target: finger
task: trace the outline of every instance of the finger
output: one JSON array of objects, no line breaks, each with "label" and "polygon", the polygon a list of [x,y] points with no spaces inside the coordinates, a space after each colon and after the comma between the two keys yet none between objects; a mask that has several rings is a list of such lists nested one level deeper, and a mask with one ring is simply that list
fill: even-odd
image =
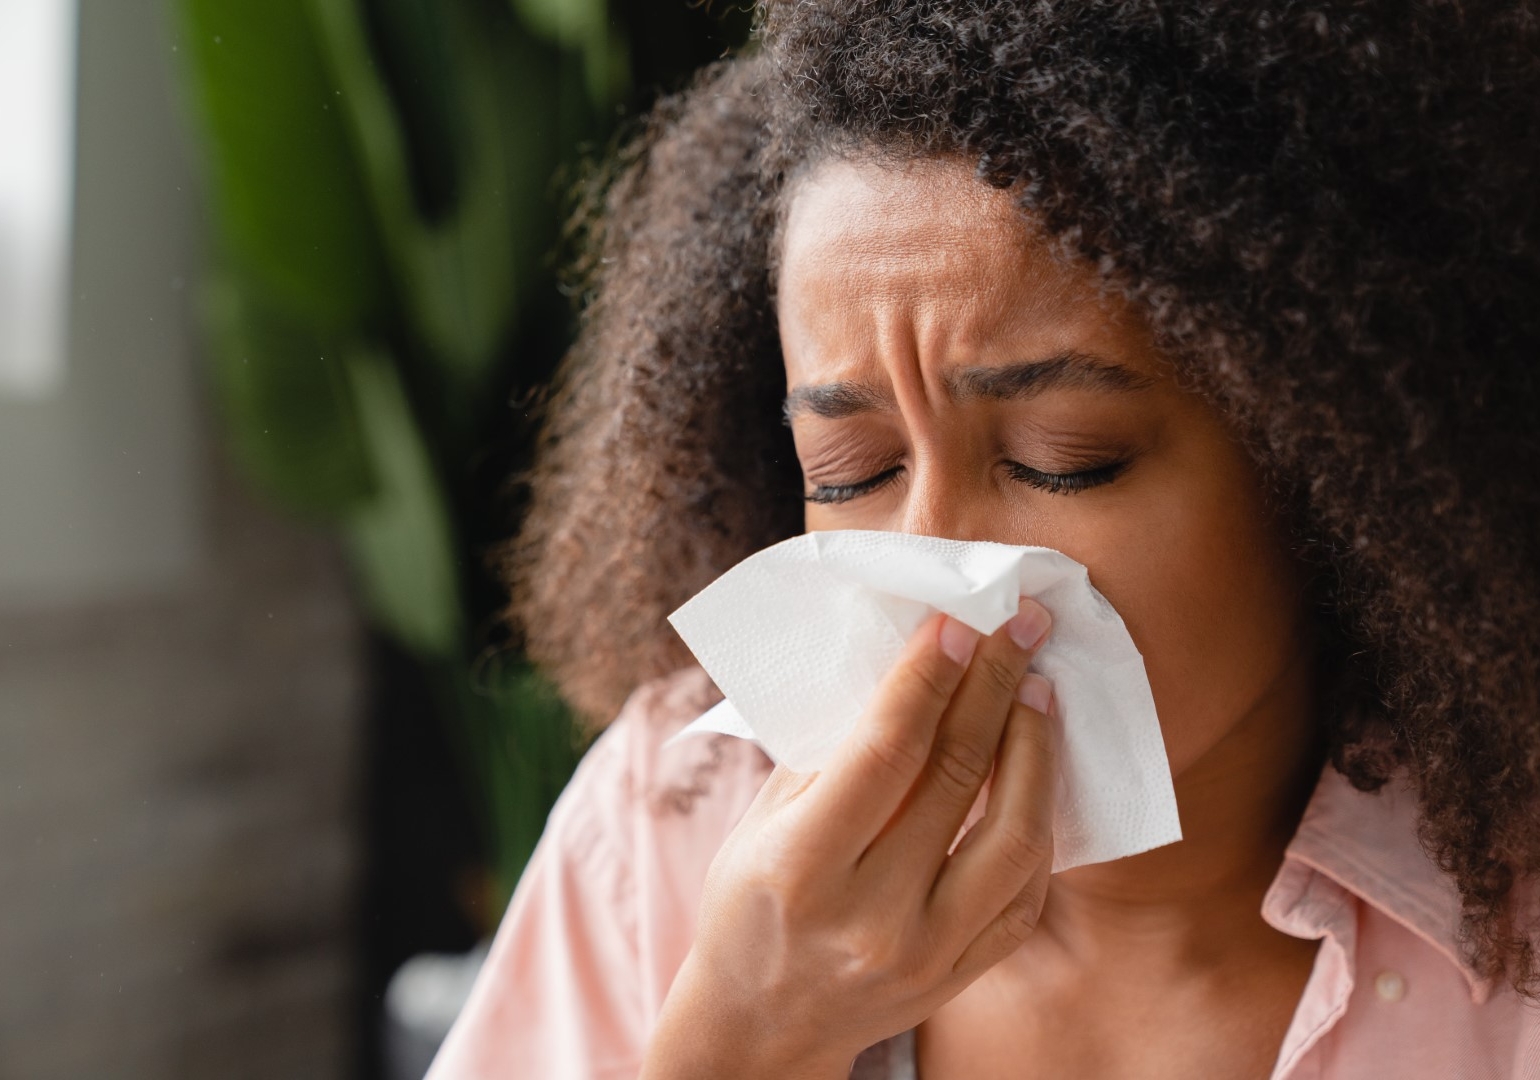
[{"label": "finger", "polygon": [[1033,599],[1021,598],[1018,614],[979,646],[965,676],[941,718],[926,767],[892,827],[878,842],[877,860],[892,858],[910,864],[920,855],[930,860],[924,880],[933,880],[991,772],[1012,705],[1033,656],[1046,640],[1052,623],[1049,613]]},{"label": "finger", "polygon": [[971,982],[1019,948],[1036,931],[1047,896],[1051,874],[1051,857],[1042,862],[1028,883],[984,929],[965,950],[954,966],[954,973],[965,982]]},{"label": "finger", "polygon": [[820,829],[822,854],[856,860],[889,821],[926,764],[939,720],[961,681],[981,635],[954,619],[939,615],[927,620],[909,641],[891,671],[884,677],[855,730],[840,746],[814,786],[801,801],[807,812],[839,827]]},{"label": "finger", "polygon": [[945,861],[932,890],[930,908],[936,927],[952,927],[959,936],[959,953],[1001,915],[1046,866],[1051,866],[1053,802],[1057,771],[1057,737],[1047,713],[1051,698],[1049,683],[1038,674],[1025,677],[1004,731],[985,816],[972,827],[970,838]]}]

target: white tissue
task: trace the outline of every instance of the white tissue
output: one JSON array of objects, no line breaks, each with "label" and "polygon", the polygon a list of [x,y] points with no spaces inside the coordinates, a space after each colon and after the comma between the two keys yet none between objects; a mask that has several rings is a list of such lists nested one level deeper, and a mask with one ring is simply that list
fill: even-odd
[{"label": "white tissue", "polygon": [[749,557],[672,614],[670,621],[727,699],[681,732],[720,732],[755,740],[777,761],[796,771],[817,771],[851,729],[908,638],[932,611],[939,610],[989,635],[1016,612],[1020,595],[1036,597],[1054,616],[1052,635],[1031,665],[1053,683],[1056,721],[1064,727],[1054,826],[1054,872],[1115,859],[1177,841],[1181,833],[1168,763],[1143,661],[1117,612],[1090,584],[1086,567],[1056,550],[883,532],[835,531],[800,535]]}]

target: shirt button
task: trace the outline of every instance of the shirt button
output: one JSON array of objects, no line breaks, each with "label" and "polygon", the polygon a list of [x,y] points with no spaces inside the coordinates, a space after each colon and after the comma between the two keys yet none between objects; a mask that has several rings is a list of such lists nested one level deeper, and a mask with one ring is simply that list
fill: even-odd
[{"label": "shirt button", "polygon": [[1379,998],[1387,1002],[1398,1002],[1404,997],[1407,988],[1406,981],[1402,975],[1393,971],[1385,971],[1377,975],[1374,982],[1375,990]]}]

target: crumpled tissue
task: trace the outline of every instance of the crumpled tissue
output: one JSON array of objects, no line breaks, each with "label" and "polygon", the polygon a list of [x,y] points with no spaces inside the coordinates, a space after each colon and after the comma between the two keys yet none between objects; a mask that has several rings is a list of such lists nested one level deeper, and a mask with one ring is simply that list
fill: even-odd
[{"label": "crumpled tissue", "polygon": [[1035,597],[1053,616],[1052,634],[1031,665],[1053,683],[1055,721],[1063,732],[1054,824],[1054,872],[1128,856],[1182,839],[1167,757],[1143,661],[1118,614],[1093,586],[1085,566],[1053,549],[950,540],[898,533],[848,530],[807,533],[763,550],[733,568],[669,616],[669,620],[726,698],[680,733],[719,732],[755,740],[774,760],[798,772],[818,771],[851,729],[913,631],[937,609],[989,635],[1016,612],[1020,595]]}]

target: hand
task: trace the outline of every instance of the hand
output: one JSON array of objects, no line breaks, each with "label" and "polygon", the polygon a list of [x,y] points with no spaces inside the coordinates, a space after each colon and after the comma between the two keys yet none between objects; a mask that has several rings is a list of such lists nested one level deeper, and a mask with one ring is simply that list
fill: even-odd
[{"label": "hand", "polygon": [[[915,1026],[1023,942],[1034,930],[1048,887],[1057,738],[1047,719],[1051,688],[1041,676],[1025,674],[1032,655],[1047,637],[1050,617],[1034,600],[1023,600],[1018,615],[987,640],[957,621],[936,615],[916,632],[852,733],[823,772],[805,776],[777,768],[717,856],[707,876],[696,941],[665,1003],[642,1075],[655,1080],[713,1076],[844,1077],[861,1049]],[[949,849],[987,779],[991,782],[986,812],[953,851]]]}]

